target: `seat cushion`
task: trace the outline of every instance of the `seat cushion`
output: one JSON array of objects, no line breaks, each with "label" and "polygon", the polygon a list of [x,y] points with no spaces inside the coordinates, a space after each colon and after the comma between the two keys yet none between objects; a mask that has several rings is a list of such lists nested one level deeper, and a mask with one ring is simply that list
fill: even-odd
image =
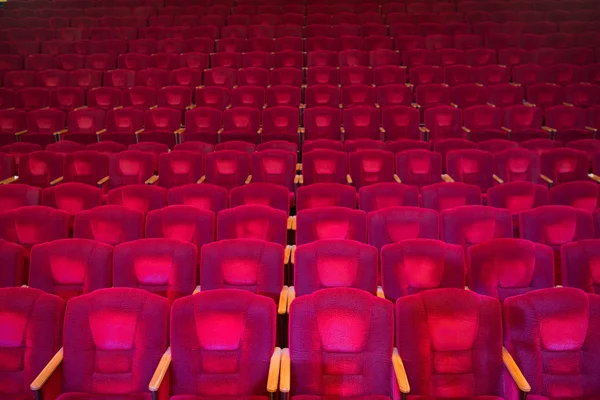
[{"label": "seat cushion", "polygon": [[151,396],[150,392],[146,393],[140,393],[120,395],[102,394],[94,394],[75,392],[68,392],[70,393],[65,393],[59,396],[56,400],[151,400]]},{"label": "seat cushion", "polygon": [[25,394],[16,394],[0,393],[0,400],[33,400],[34,398],[33,392]]},{"label": "seat cushion", "polygon": [[527,400],[596,400],[600,399],[600,394],[595,396],[572,397],[548,397],[540,395],[531,395],[527,394]]},{"label": "seat cushion", "polygon": [[[428,396],[414,395],[410,395],[406,398],[412,400],[450,400],[450,398],[438,397]],[[460,397],[460,400],[503,400],[503,398],[494,396],[472,396],[468,397]],[[530,400],[530,398],[528,395],[527,399]]]},{"label": "seat cushion", "polygon": [[190,395],[175,395],[170,398],[170,400],[268,400],[268,397],[264,396],[241,396],[237,397],[231,396],[226,396],[206,397]]},{"label": "seat cushion", "polygon": [[390,400],[390,398],[386,396],[380,395],[350,396],[352,397],[328,396],[306,395],[297,395],[292,397],[293,400]]}]

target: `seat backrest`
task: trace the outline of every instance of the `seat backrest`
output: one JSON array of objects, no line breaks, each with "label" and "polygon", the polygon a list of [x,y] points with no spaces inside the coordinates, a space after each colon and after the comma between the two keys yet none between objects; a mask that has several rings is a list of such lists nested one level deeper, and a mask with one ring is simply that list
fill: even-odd
[{"label": "seat backrest", "polygon": [[153,175],[154,170],[155,156],[149,153],[135,150],[129,150],[114,154],[109,156],[109,184],[110,188],[117,188],[123,186],[134,184],[142,184]]},{"label": "seat backrest", "polygon": [[469,184],[461,182],[444,182],[421,187],[421,203],[424,208],[428,208],[440,212],[446,209],[467,205],[480,205],[482,202],[482,191],[479,186]]},{"label": "seat backrest", "polygon": [[123,206],[127,208],[141,212],[145,215],[150,211],[162,208],[166,206],[166,201],[167,189],[161,187],[141,184],[133,184],[113,189],[109,191],[106,197],[106,204]]},{"label": "seat backrest", "polygon": [[115,205],[105,205],[77,213],[74,218],[74,224],[73,237],[77,238],[92,239],[106,244],[115,245],[120,243],[139,239],[143,237],[144,227],[144,214],[139,211],[133,210],[123,206]]},{"label": "seat backrest", "polygon": [[42,189],[24,184],[13,183],[9,185],[0,185],[0,208],[4,211],[24,206],[41,205]]},{"label": "seat backrest", "polygon": [[480,294],[497,298],[501,301],[508,297],[525,293],[532,290],[554,287],[554,256],[551,248],[547,246],[520,239],[506,238],[492,240],[472,246],[468,250],[468,285],[470,289]]},{"label": "seat backrest", "polygon": [[600,294],[600,276],[598,272],[598,268],[600,257],[600,241],[597,239],[585,239],[563,245],[560,250],[561,256],[562,285],[566,287],[573,287],[583,290],[588,293]]},{"label": "seat backrest", "polygon": [[199,209],[193,206],[187,205],[169,205],[169,206],[149,212],[146,217],[145,238],[168,238],[186,242],[190,242],[197,246],[199,254],[201,248],[206,244],[214,241],[215,235],[215,213],[209,210]]},{"label": "seat backrest", "polygon": [[36,244],[69,237],[69,214],[63,211],[43,206],[25,206],[16,209],[5,211],[0,213],[0,238],[14,243],[18,243],[26,247],[30,247]]},{"label": "seat backrest", "polygon": [[65,304],[62,299],[37,289],[22,287],[0,288],[0,325],[2,326],[0,360],[3,372],[0,376],[0,395],[7,398],[27,398],[31,393],[30,385],[62,345],[63,318]]},{"label": "seat backrest", "polygon": [[299,245],[323,239],[343,239],[354,240],[362,243],[366,243],[367,236],[366,219],[366,212],[359,210],[354,210],[343,207],[321,207],[317,208],[304,210],[297,213],[296,222],[296,244]]},{"label": "seat backrest", "polygon": [[432,210],[417,207],[401,206],[396,206],[384,208],[370,212],[367,216],[367,224],[369,243],[374,246],[379,250],[386,244],[395,243],[403,240],[420,238],[437,239],[439,234],[438,221],[438,213]]},{"label": "seat backrest", "polygon": [[268,206],[285,212],[289,215],[290,207],[290,198],[291,194],[286,187],[270,183],[257,182],[234,188],[230,190],[230,207],[235,207],[250,204],[256,204]]},{"label": "seat backrest", "polygon": [[440,213],[440,237],[444,242],[461,245],[466,250],[472,245],[482,243],[497,238],[509,238],[513,236],[512,217],[508,210],[476,205],[477,206],[462,206],[445,210]]},{"label": "seat backrest", "polygon": [[479,186],[482,192],[485,192],[494,185],[493,172],[493,156],[491,153],[476,149],[463,149],[449,152],[447,156],[447,172],[454,180]]},{"label": "seat backrest", "polygon": [[383,182],[394,182],[394,153],[382,150],[364,150],[349,154],[349,171],[354,184],[357,189],[373,184]]},{"label": "seat backrest", "polygon": [[42,195],[42,205],[54,208],[73,214],[102,205],[102,189],[82,183],[74,182],[67,182],[44,189]]},{"label": "seat backrest", "polygon": [[396,154],[396,172],[403,183],[420,187],[436,183],[441,182],[442,168],[442,157],[440,153],[430,151],[423,149],[415,149],[402,151]]},{"label": "seat backrest", "polygon": [[315,183],[334,183],[345,184],[348,171],[348,154],[342,151],[337,151],[325,149],[316,149],[303,153],[302,174],[305,186]]},{"label": "seat backrest", "polygon": [[257,182],[263,182],[276,184],[286,187],[291,192],[295,190],[294,181],[296,173],[296,165],[297,157],[296,153],[284,150],[273,149],[252,153],[252,181]]},{"label": "seat backrest", "polygon": [[113,287],[132,287],[146,290],[167,298],[172,302],[176,299],[193,293],[197,279],[197,263],[198,255],[196,246],[192,243],[166,238],[151,238],[136,240],[116,245],[113,254]]},{"label": "seat backrest", "polygon": [[[292,395],[364,396],[369,395],[392,396],[392,364],[393,308],[390,302],[379,298],[363,290],[351,288],[332,288],[327,290],[320,290],[308,295],[299,297],[292,302],[290,310],[290,341],[289,346],[292,369]],[[344,367],[340,367],[339,359],[344,359]]]},{"label": "seat backrest", "polygon": [[206,182],[212,184],[224,187],[230,189],[234,187],[243,185],[250,173],[250,168],[251,162],[250,155],[246,153],[233,150],[224,150],[207,154],[205,158],[205,166]]},{"label": "seat backrest", "polygon": [[271,299],[242,290],[223,289],[221,290],[209,290],[177,300],[173,305],[171,316],[171,349],[173,357],[171,368],[171,393],[175,395],[222,396],[268,396],[266,388],[270,357],[275,347],[276,335],[276,305]]},{"label": "seat backrest", "polygon": [[219,212],[217,219],[217,240],[245,238],[263,240],[279,244],[285,246],[287,242],[287,213],[267,206],[255,204],[251,204],[228,209]]},{"label": "seat backrest", "polygon": [[592,212],[599,208],[600,188],[597,183],[594,182],[578,181],[566,182],[550,189],[550,204],[571,206]]},{"label": "seat backrest", "polygon": [[98,289],[91,293],[73,298],[69,301],[65,316],[63,343],[64,359],[62,365],[64,375],[63,384],[63,392],[80,392],[94,394],[119,394],[123,395],[147,391],[149,382],[160,359],[168,344],[169,300],[142,290],[129,288]]},{"label": "seat backrest", "polygon": [[86,239],[61,239],[47,243],[43,243],[33,246],[30,257],[29,286],[59,296],[66,301],[73,297],[99,289],[112,287],[112,258],[113,248],[109,245]]},{"label": "seat backrest", "polygon": [[587,174],[588,172],[588,157],[585,152],[567,148],[558,148],[541,153],[540,159],[541,167],[541,172],[553,180],[555,184],[560,184],[564,182],[583,180],[588,180]]},{"label": "seat backrest", "polygon": [[201,210],[208,210],[216,213],[228,207],[228,193],[227,189],[219,186],[208,184],[189,184],[176,187],[170,189],[167,194],[167,205],[189,205]]},{"label": "seat backrest", "polygon": [[549,192],[547,187],[539,184],[524,181],[522,182],[507,182],[503,184],[495,186],[489,189],[487,193],[487,204],[493,207],[508,209],[515,219],[520,212],[549,204]]},{"label": "seat backrest", "polygon": [[373,211],[383,208],[395,206],[410,206],[419,207],[419,191],[417,187],[408,185],[400,184],[393,182],[382,182],[360,188],[358,193],[359,199],[359,208],[367,213]]},{"label": "seat backrest", "polygon": [[217,289],[240,289],[266,296],[278,301],[284,282],[284,249],[280,244],[254,239],[228,239],[209,244],[202,249],[200,265],[200,284],[202,291]]},{"label": "seat backrest", "polygon": [[381,282],[386,298],[395,302],[398,298],[427,290],[441,288],[464,288],[465,282],[464,252],[460,246],[449,244],[433,239],[410,239],[386,245],[381,250]]},{"label": "seat backrest", "polygon": [[357,198],[356,191],[353,186],[335,183],[315,183],[311,185],[298,187],[296,193],[296,210],[299,211],[307,209],[332,206],[340,206],[355,209],[357,204]]},{"label": "seat backrest", "polygon": [[600,383],[596,368],[600,355],[598,350],[599,345],[600,320],[596,317],[600,312],[600,297],[574,288],[553,288],[538,290],[506,299],[504,303],[504,343],[531,386],[531,395],[550,398],[567,397],[578,398],[595,398],[600,392]]},{"label": "seat backrest", "polygon": [[203,155],[193,151],[183,150],[178,150],[167,153],[159,154],[158,159],[159,185],[165,188],[169,188],[186,184],[196,183],[203,175],[204,171],[204,160]]},{"label": "seat backrest", "polygon": [[583,239],[589,239],[593,238],[594,230],[593,218],[591,213],[587,211],[568,206],[554,205],[548,205],[525,211],[519,214],[520,237],[534,242],[549,245],[555,249],[559,249],[561,245]]},{"label": "seat backrest", "polygon": [[19,159],[18,169],[19,181],[33,186],[44,187],[50,186],[50,182],[63,175],[63,157],[56,153],[48,151],[34,151],[30,153],[21,155]]},{"label": "seat backrest", "polygon": [[462,289],[449,288],[432,291],[424,291],[418,294],[400,298],[396,303],[396,345],[406,368],[408,378],[411,383],[411,393],[427,396],[438,397],[459,396],[463,397],[494,396],[502,396],[503,391],[502,368],[502,321],[501,306],[498,300]]},{"label": "seat backrest", "polygon": [[331,240],[319,240],[298,246],[295,251],[294,274],[294,286],[296,295],[299,296],[312,293],[318,290],[336,287],[351,287],[361,289],[375,295],[377,290],[378,251],[375,247],[350,240],[329,239]]}]

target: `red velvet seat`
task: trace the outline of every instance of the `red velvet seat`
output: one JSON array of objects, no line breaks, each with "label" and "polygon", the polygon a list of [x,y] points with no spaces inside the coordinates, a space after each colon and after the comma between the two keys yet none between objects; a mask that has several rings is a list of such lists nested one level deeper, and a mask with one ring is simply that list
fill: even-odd
[{"label": "red velvet seat", "polygon": [[[150,380],[163,352],[168,347],[168,332],[169,304],[168,300],[139,289],[119,288],[98,290],[88,294],[71,299],[65,315],[65,326],[63,334],[62,393],[58,400],[115,398],[138,400],[150,399],[151,395],[147,391]],[[113,332],[115,326],[120,327],[118,337]],[[132,366],[124,373],[124,366]],[[97,363],[98,358],[105,362]]]},{"label": "red velvet seat", "polygon": [[66,212],[43,206],[24,206],[16,209],[4,211],[0,213],[0,238],[11,242],[20,244],[27,248],[31,248],[35,244],[42,243],[69,237],[69,217]]},{"label": "red velvet seat", "polygon": [[108,192],[106,198],[106,204],[122,206],[140,212],[144,215],[151,211],[165,207],[167,202],[167,189],[161,187],[142,184],[133,184],[113,189]]},{"label": "red velvet seat", "polygon": [[108,288],[112,286],[112,260],[113,248],[109,245],[86,239],[62,239],[46,243],[36,244],[31,251],[29,278],[29,286],[58,296],[66,301],[73,297],[89,293],[97,289]]},{"label": "red velvet seat", "polygon": [[[411,388],[408,399],[428,400],[457,398],[473,400],[503,400],[503,382],[502,353],[502,339],[501,306],[498,300],[460,289],[447,288],[436,290],[428,290],[415,295],[400,298],[396,303],[396,343],[399,354],[403,361]],[[436,366],[426,360],[425,353],[437,360]],[[459,360],[468,355],[470,362],[466,363]]]},{"label": "red velvet seat", "polygon": [[341,240],[331,239],[329,240],[319,240],[298,246],[295,251],[294,270],[294,289],[296,296],[300,296],[312,293],[318,290],[336,287],[350,287],[364,290],[374,295],[377,291],[378,252],[374,247],[351,240]]},{"label": "red velvet seat", "polygon": [[592,212],[599,208],[600,188],[596,182],[574,181],[576,182],[567,182],[550,189],[550,204],[555,205],[564,205],[582,209],[587,211]]},{"label": "red velvet seat", "polygon": [[285,247],[287,243],[287,222],[288,216],[286,212],[262,205],[253,204],[249,205],[244,205],[220,211],[217,217],[217,240],[232,239],[258,239],[280,244]]},{"label": "red velvet seat", "polygon": [[[597,334],[600,329],[596,316],[600,310],[600,302],[598,296],[572,288],[553,288],[535,291],[507,299],[504,303],[504,342],[531,387],[528,398],[538,400],[576,399],[581,400],[591,400],[600,396],[600,385],[598,381],[595,367],[600,356],[598,338]],[[512,398],[517,397],[516,388],[509,391],[514,394]],[[542,384],[550,380],[553,384]],[[557,365],[558,359],[563,360]],[[559,364],[561,369],[556,369]]]},{"label": "red velvet seat", "polygon": [[139,239],[143,237],[144,227],[144,214],[138,211],[132,210],[122,206],[112,205],[104,205],[77,213],[74,218],[74,223],[73,238],[92,239],[106,244],[115,245],[120,243]]},{"label": "red velvet seat", "polygon": [[434,211],[417,207],[399,206],[384,208],[368,213],[367,218],[368,243],[374,246],[379,250],[386,244],[395,243],[409,239],[425,238],[430,239],[437,239],[439,234],[438,219],[438,214]]},{"label": "red velvet seat", "polygon": [[496,182],[493,177],[493,156],[491,153],[475,149],[465,149],[449,152],[447,160],[447,174],[456,181],[462,182],[479,186],[482,192],[486,192],[489,188],[494,186]]},{"label": "red velvet seat", "polygon": [[386,182],[395,182],[394,175],[394,154],[390,152],[381,150],[363,150],[349,154],[349,170],[354,186],[358,189],[377,183]]},{"label": "red velvet seat", "polygon": [[[61,346],[63,329],[64,301],[58,297],[48,294],[36,289],[18,287],[20,288],[0,288],[0,323],[5,336],[1,348],[0,363],[3,369],[0,393],[0,399],[23,400],[34,398],[29,386]],[[56,396],[58,392],[60,381],[55,379],[49,382],[42,394],[48,397]]]},{"label": "red velvet seat", "polygon": [[[204,156],[198,152],[181,149],[158,155],[158,185],[167,189],[178,186],[195,183],[204,175]],[[195,142],[186,142],[190,144]]]},{"label": "red velvet seat", "polygon": [[486,242],[492,239],[501,238],[511,238],[513,234],[512,219],[510,212],[507,210],[484,206],[461,206],[451,209],[444,210],[440,214],[440,238],[447,243],[459,244],[466,250],[473,245]]},{"label": "red velvet seat", "polygon": [[355,240],[359,242],[366,243],[367,236],[366,219],[366,214],[364,211],[354,210],[344,207],[320,207],[316,208],[303,210],[297,213],[296,220],[296,244],[299,245],[322,239],[346,239]]},{"label": "red velvet seat", "polygon": [[208,184],[196,185],[198,184],[189,184],[169,189],[167,195],[167,201],[168,205],[189,205],[201,210],[208,210],[217,213],[227,207],[228,201],[228,193],[227,189],[219,186]]},{"label": "red velvet seat", "polygon": [[588,293],[600,294],[600,281],[596,273],[596,265],[600,241],[597,239],[587,239],[565,244],[560,248],[561,258],[562,282],[565,287],[573,287],[583,290]]},{"label": "red velvet seat", "polygon": [[355,209],[357,205],[357,196],[356,191],[352,186],[335,183],[316,183],[311,185],[299,187],[296,192],[296,211],[315,208],[334,206]]},{"label": "red velvet seat", "polygon": [[41,205],[42,189],[24,184],[14,183],[13,184],[3,185],[0,186],[0,208],[5,211],[25,206],[34,206]]},{"label": "red velvet seat", "polygon": [[440,153],[430,151],[423,149],[414,149],[400,152],[396,154],[396,172],[402,183],[420,187],[437,183],[442,181],[442,158]]},{"label": "red velvet seat", "polygon": [[465,282],[464,252],[460,246],[454,245],[431,239],[410,239],[383,246],[381,250],[381,277],[382,287],[386,298],[394,302],[404,296],[418,293],[422,291],[440,288],[464,288]]},{"label": "red velvet seat", "polygon": [[520,239],[506,238],[508,239],[496,239],[469,247],[468,253],[468,285],[470,289],[480,294],[497,298],[502,301],[506,298],[533,290],[554,287],[554,255],[550,247]]},{"label": "red velvet seat", "polygon": [[244,184],[250,174],[251,158],[249,154],[232,150],[224,150],[207,154],[205,158],[205,182],[223,187],[229,190],[234,187],[240,186]]},{"label": "red velvet seat", "polygon": [[182,297],[192,294],[196,286],[197,278],[197,263],[198,255],[196,246],[192,243],[166,238],[151,238],[136,240],[116,245],[113,252],[113,287],[130,287],[143,289],[155,294],[168,298],[170,302]]},{"label": "red velvet seat", "polygon": [[304,185],[309,185],[315,183],[333,183],[346,184],[348,172],[348,154],[342,151],[333,151],[330,149],[314,149],[303,153],[302,176]]},{"label": "red velvet seat", "polygon": [[431,209],[439,213],[444,210],[460,206],[471,205],[482,205],[482,191],[478,186],[460,182],[443,182],[421,187],[421,206],[425,208]]},{"label": "red velvet seat", "polygon": [[413,186],[405,185],[394,182],[383,182],[367,186],[361,188],[358,193],[359,201],[359,208],[367,213],[373,211],[383,208],[395,206],[404,206],[419,207],[419,191],[417,187]]},{"label": "red velvet seat", "polygon": [[81,211],[90,209],[102,205],[102,189],[82,183],[76,182],[67,182],[55,186],[44,189],[42,196],[42,205],[65,211],[70,214],[75,214]]}]

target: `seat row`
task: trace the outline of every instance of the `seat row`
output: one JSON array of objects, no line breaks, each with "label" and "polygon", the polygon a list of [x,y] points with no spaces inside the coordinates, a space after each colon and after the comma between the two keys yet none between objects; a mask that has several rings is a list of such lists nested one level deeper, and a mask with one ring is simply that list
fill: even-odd
[{"label": "seat row", "polygon": [[[273,398],[279,388],[284,400],[308,392],[314,397],[351,393],[361,399],[375,397],[389,400],[396,393],[447,399],[446,394],[483,399],[517,399],[519,391],[545,400],[553,398],[559,389],[538,383],[553,364],[542,356],[550,350],[556,357],[582,357],[581,365],[561,365],[561,371],[569,372],[568,379],[559,374],[555,383],[570,388],[560,394],[576,392],[593,399],[600,392],[593,366],[599,361],[596,316],[600,308],[600,297],[571,288],[555,288],[535,291],[507,299],[503,305],[496,299],[459,289],[442,289],[420,293],[400,299],[395,305],[361,290],[349,288],[332,288],[301,296],[293,301],[289,318],[289,348],[277,348],[277,317],[275,303],[266,297],[234,289],[211,290],[182,298],[170,305],[167,300],[139,289],[116,288],[99,290],[70,300],[66,306],[60,298],[29,288],[0,289],[0,307],[3,326],[13,334],[9,344],[26,342],[17,355],[4,356],[10,372],[18,369],[15,359],[22,358],[28,374],[10,374],[11,394],[28,395],[30,387],[38,397],[45,393],[62,393],[57,400],[74,399],[111,393],[117,384],[124,399],[155,396],[166,399],[202,399],[208,395],[227,396],[235,385],[236,393],[261,399]],[[445,366],[440,372],[424,357],[431,352]],[[136,379],[123,380],[120,367],[124,362]],[[209,361],[212,368],[207,370],[197,363]],[[466,365],[462,362],[466,351],[472,361]],[[540,363],[530,363],[529,359],[542,359]],[[118,334],[112,328],[115,324],[121,328]],[[31,352],[32,357],[24,357],[25,350]],[[338,366],[343,357],[345,368]],[[22,324],[30,319],[37,322]]]}]

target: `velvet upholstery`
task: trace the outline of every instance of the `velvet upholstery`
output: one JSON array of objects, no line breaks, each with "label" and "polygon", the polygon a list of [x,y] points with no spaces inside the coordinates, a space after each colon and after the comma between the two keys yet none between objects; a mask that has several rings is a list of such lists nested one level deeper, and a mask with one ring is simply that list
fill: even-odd
[{"label": "velvet upholstery", "polygon": [[200,285],[202,291],[218,289],[241,289],[269,297],[277,301],[283,288],[284,276],[284,249],[280,244],[254,239],[241,239],[222,240],[206,245],[202,250],[200,266]]},{"label": "velvet upholstery", "polygon": [[0,186],[0,209],[4,211],[24,206],[35,206],[41,204],[42,195],[42,191],[39,187],[30,186],[26,184],[13,183],[13,184]]},{"label": "velvet upholstery", "polygon": [[441,241],[432,239],[408,239],[384,246],[381,250],[381,282],[386,298],[395,302],[398,298],[427,290],[439,288],[464,288],[465,282],[464,252],[461,246],[445,243]]},{"label": "velvet upholstery", "polygon": [[513,219],[515,223],[517,222],[518,214],[525,211],[549,204],[549,192],[547,187],[529,182],[523,181],[507,182],[489,189],[487,193],[487,201],[489,206],[506,209],[513,215]]},{"label": "velvet upholstery", "polygon": [[536,183],[540,180],[539,176],[541,172],[541,166],[539,156],[535,151],[524,148],[511,148],[494,154],[494,173],[505,182],[526,181]]},{"label": "velvet upholstery", "polygon": [[228,192],[226,188],[210,184],[189,184],[176,187],[170,189],[167,194],[167,201],[168,205],[183,205],[192,206],[201,210],[208,210],[216,213],[228,207]]},{"label": "velvet upholstery", "polygon": [[286,150],[273,149],[257,152],[252,155],[252,182],[261,182],[270,183],[286,187],[292,194],[296,188],[294,183],[296,172],[297,154]]},{"label": "velvet upholstery", "polygon": [[158,155],[158,171],[159,179],[158,183],[161,187],[168,188],[196,183],[204,174],[204,157],[196,151],[186,150],[181,149]]},{"label": "velvet upholstery", "polygon": [[50,182],[58,178],[63,175],[63,158],[59,154],[48,151],[35,151],[30,153],[21,155],[18,162],[18,170],[19,182],[33,186],[44,188],[50,186]]},{"label": "velvet upholstery", "polygon": [[405,185],[394,182],[382,182],[360,188],[358,193],[359,201],[359,208],[367,213],[373,211],[383,208],[395,206],[409,206],[418,207],[419,203],[419,192],[417,187],[413,186]]},{"label": "velvet upholstery", "polygon": [[367,218],[368,243],[374,246],[379,250],[386,244],[395,243],[408,239],[426,238],[431,239],[437,239],[439,234],[438,221],[438,213],[432,210],[416,207],[403,206],[401,207],[387,207],[368,213]]},{"label": "velvet upholstery", "polygon": [[192,294],[196,286],[197,278],[197,247],[191,243],[167,238],[149,238],[136,240],[116,245],[113,252],[113,287],[130,287],[142,289],[167,298],[171,301],[184,296]]},{"label": "velvet upholstery", "polygon": [[154,174],[154,155],[149,153],[135,150],[129,150],[110,155],[109,159],[108,170],[109,181],[108,182],[108,188],[112,189],[134,184],[142,184]]},{"label": "velvet upholstery", "polygon": [[61,400],[97,399],[142,400],[150,399],[148,385],[162,355],[168,346],[169,304],[168,300],[143,290],[128,288],[111,288],[98,290],[88,294],[72,298],[66,307],[63,340],[64,359],[62,364],[63,378]]},{"label": "velvet upholstery", "polygon": [[298,212],[296,218],[296,244],[299,245],[322,239],[348,239],[360,242],[365,243],[367,238],[366,213],[360,210],[354,210],[344,207],[321,207],[312,209],[304,210]]},{"label": "velvet upholstery", "polygon": [[356,191],[352,186],[338,183],[315,183],[310,185],[298,187],[296,191],[296,210],[300,211],[308,209],[333,206],[338,207],[345,207],[353,209],[357,208],[357,195]]},{"label": "velvet upholstery", "polygon": [[162,208],[166,206],[166,201],[167,189],[157,186],[141,184],[132,184],[110,190],[107,194],[106,199],[107,204],[122,206],[146,214],[151,211]]},{"label": "velvet upholstery", "polygon": [[[33,400],[34,396],[29,387],[32,382],[61,347],[64,309],[65,305],[63,300],[56,296],[45,293],[41,290],[30,288],[17,287],[0,289],[0,323],[1,328],[0,361],[0,398],[8,400]],[[48,383],[48,389],[43,393],[50,397],[57,388],[53,380]]]},{"label": "velvet upholstery", "polygon": [[[254,204],[268,206],[275,209],[283,211],[289,214],[290,202],[290,198],[293,198],[293,190],[291,193],[287,187],[272,183],[260,182],[255,182],[246,185],[234,188],[230,190],[230,207],[235,207],[243,205]],[[295,162],[294,167],[295,170]],[[254,182],[254,174],[253,179]]]},{"label": "velvet upholstery", "polygon": [[247,153],[231,150],[224,150],[210,153],[205,156],[205,169],[206,183],[212,184],[229,189],[238,186],[242,186],[250,173],[251,163],[250,157]]},{"label": "velvet upholstery", "polygon": [[597,183],[590,181],[576,181],[572,182],[566,182],[550,189],[550,204],[557,205],[564,205],[582,209],[591,212],[595,211],[599,207],[600,192],[600,188]]},{"label": "velvet upholstery", "polygon": [[384,396],[388,398],[392,396],[393,388],[392,366],[391,362],[393,341],[393,305],[388,301],[377,297],[363,290],[351,288],[331,288],[296,298],[291,304],[289,316],[289,348],[291,363],[291,398],[307,395],[309,400],[320,398],[364,398],[370,400],[383,400]]},{"label": "velvet upholstery", "polygon": [[380,182],[394,182],[394,153],[382,150],[365,150],[349,154],[349,172],[352,178],[354,185],[357,189]]},{"label": "velvet upholstery", "polygon": [[402,151],[396,154],[396,173],[404,184],[412,185],[420,187],[441,182],[442,168],[442,157],[440,153],[434,152],[424,149],[414,149]]},{"label": "velvet upholstery", "polygon": [[0,238],[14,243],[18,243],[28,248],[36,244],[69,237],[69,216],[66,212],[43,206],[26,206],[16,209],[0,212]]},{"label": "velvet upholstery", "polygon": [[464,149],[449,152],[447,156],[446,167],[447,174],[451,176],[456,181],[472,184],[480,187],[482,192],[486,192],[490,187],[494,186],[495,182],[493,178],[493,156],[491,153],[476,149]]},{"label": "velvet upholstery", "polygon": [[287,213],[263,205],[251,204],[228,209],[221,211],[217,217],[217,240],[242,238],[257,239],[273,242],[285,246],[287,242]]},{"label": "velvet upholstery", "polygon": [[243,290],[224,289],[206,291],[174,301],[171,316],[171,342],[172,360],[170,378],[171,399],[187,400],[192,399],[236,399],[258,400],[267,395],[266,386],[270,359],[275,346],[276,332],[276,307],[274,302],[267,298]]},{"label": "velvet upholstery", "polygon": [[466,251],[471,245],[482,243],[497,238],[508,238],[512,237],[512,219],[509,211],[507,210],[484,206],[461,206],[451,209],[444,210],[440,214],[440,236],[443,241],[454,244],[460,244]]},{"label": "velvet upholstery", "polygon": [[26,281],[25,270],[25,260],[27,252],[21,245],[0,239],[0,258],[2,261],[2,266],[0,272],[0,288],[7,287],[15,287],[23,285]]},{"label": "velvet upholstery", "polygon": [[471,290],[477,293],[497,298],[502,301],[507,297],[524,293],[533,290],[554,287],[554,256],[551,248],[545,245],[534,243],[521,239],[503,238],[505,239],[495,239],[472,246],[468,250],[468,285]]},{"label": "velvet upholstery", "polygon": [[112,246],[88,239],[61,239],[50,242],[38,244],[33,247],[31,251],[29,278],[29,286],[59,296],[66,301],[72,297],[92,292],[97,289],[112,287],[112,258],[113,250]]},{"label": "velvet upholstery", "polygon": [[55,186],[49,187],[44,189],[42,195],[42,205],[58,209],[73,214],[102,205],[102,191],[100,188],[77,182],[66,182]]},{"label": "velvet upholstery", "polygon": [[192,206],[182,205],[172,205],[161,209],[149,212],[146,217],[145,234],[145,238],[166,238],[193,243],[198,249],[199,254],[201,249],[206,244],[214,241],[215,237],[215,214],[211,211],[198,209]]},{"label": "velvet upholstery", "polygon": [[342,151],[337,151],[329,149],[323,149],[319,148],[303,153],[302,164],[302,173],[304,184],[309,185],[315,183],[332,183],[347,184],[346,176],[348,173],[348,154]]},{"label": "velvet upholstery", "polygon": [[144,233],[144,214],[138,211],[132,210],[123,206],[113,205],[106,205],[97,207],[77,213],[74,218],[73,238],[77,238],[92,239],[106,244],[115,245],[124,242],[142,238]]},{"label": "velvet upholstery", "polygon": [[495,299],[462,289],[447,288],[426,291],[410,296],[400,298],[396,303],[396,345],[404,364],[411,387],[410,399],[447,399],[451,398],[491,400],[503,397],[502,368],[502,318],[500,302]]},{"label": "velvet upholstery", "polygon": [[[600,372],[597,367],[600,353],[600,297],[574,288],[553,288],[535,291],[506,299],[504,303],[504,343],[531,386],[531,391],[526,398],[538,400],[591,400],[600,397]],[[514,388],[507,400],[517,400]]]},{"label": "velvet upholstery", "polygon": [[588,157],[586,153],[578,150],[567,148],[559,148],[543,152],[540,157],[541,167],[541,173],[553,180],[555,186],[567,182],[581,180],[588,180]]},{"label": "velvet upholstery", "polygon": [[461,182],[443,182],[421,187],[421,203],[424,208],[432,209],[438,213],[446,209],[468,205],[481,205],[482,201],[482,191],[478,186]]},{"label": "velvet upholstery", "polygon": [[563,286],[577,288],[583,290],[588,293],[600,294],[600,270],[598,269],[600,265],[600,240],[596,239],[587,239],[562,245],[560,249],[561,259],[562,280]]},{"label": "velvet upholstery", "polygon": [[328,239],[330,240],[320,240],[297,246],[295,253],[294,276],[294,288],[297,296],[309,294],[317,290],[335,287],[351,287],[364,290],[375,295],[377,288],[378,251],[375,247],[350,240]]}]

